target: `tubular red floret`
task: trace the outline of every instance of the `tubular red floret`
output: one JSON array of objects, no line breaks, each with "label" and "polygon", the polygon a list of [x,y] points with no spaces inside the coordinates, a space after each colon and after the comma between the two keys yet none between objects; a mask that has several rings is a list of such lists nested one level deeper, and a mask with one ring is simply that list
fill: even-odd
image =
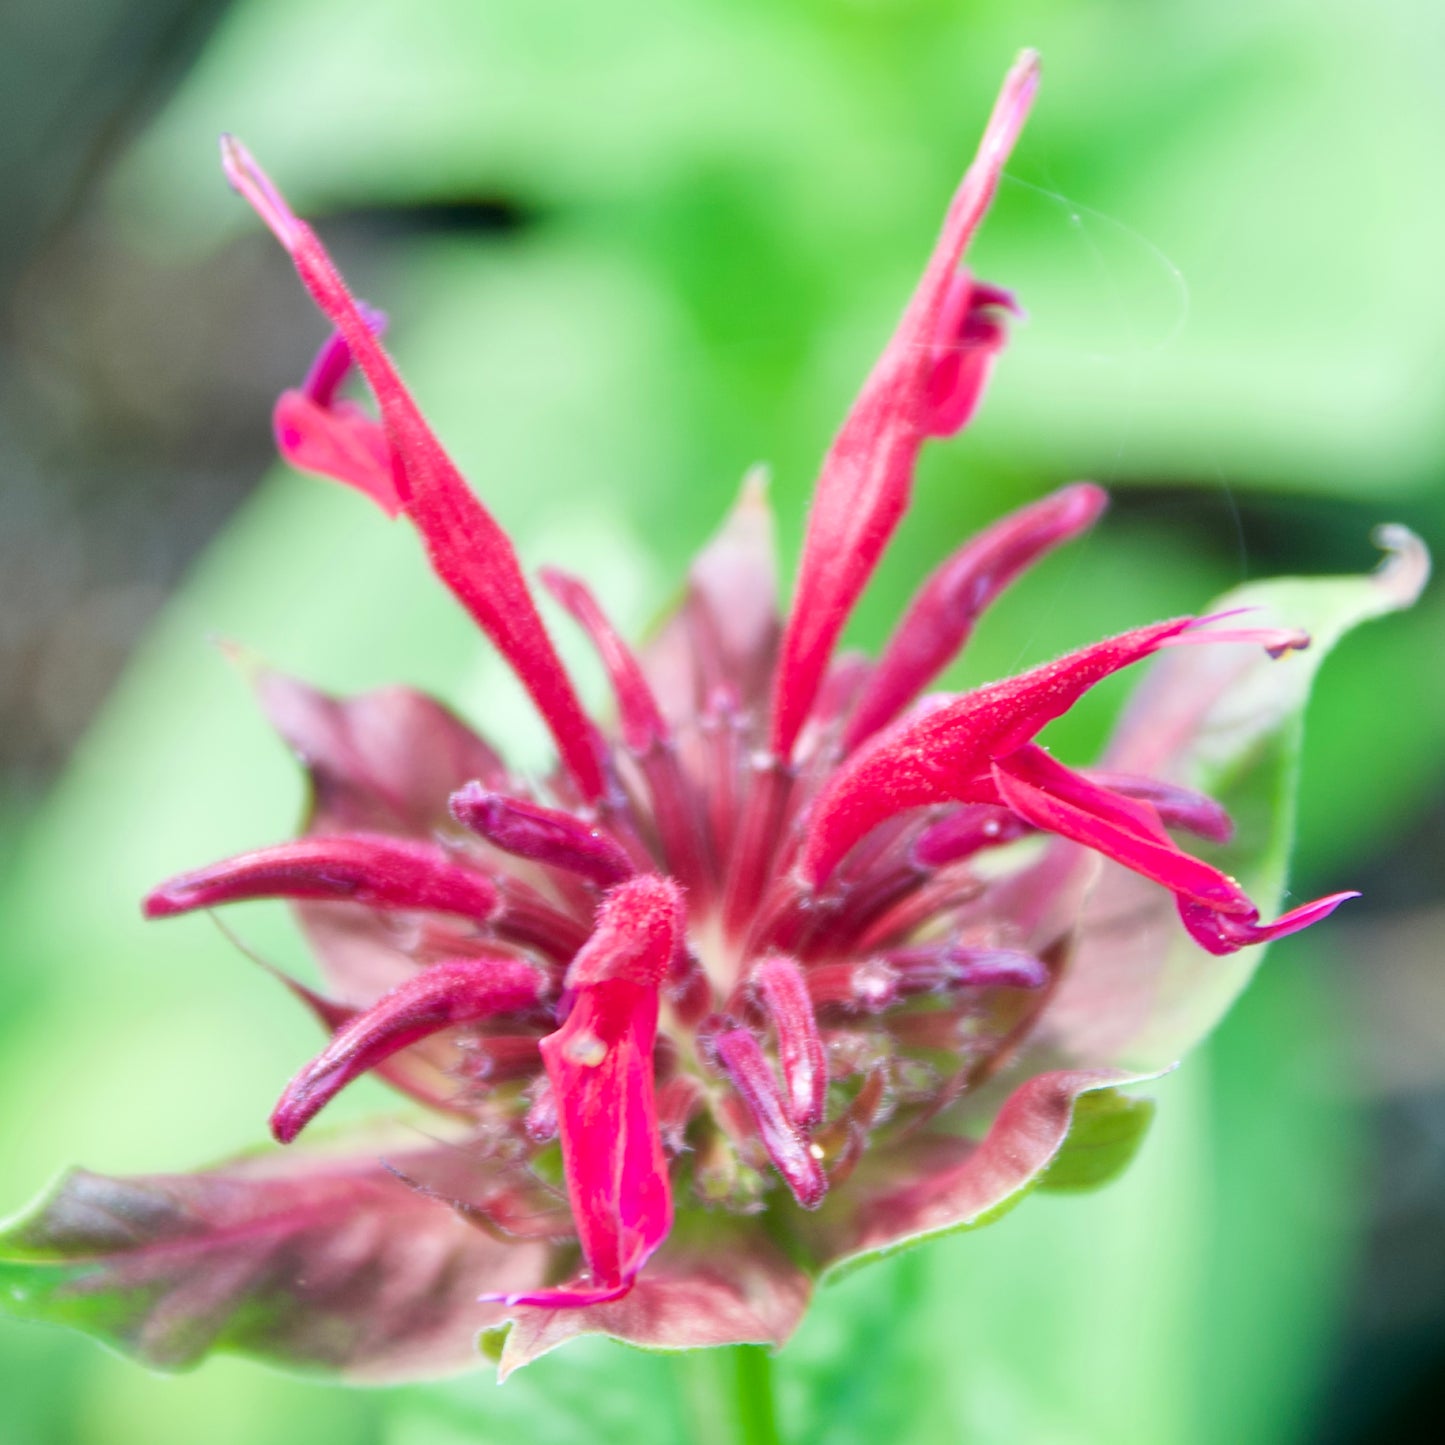
[{"label": "tubular red floret", "polygon": [[488,790],[483,784],[471,782],[454,794],[449,803],[456,820],[507,853],[577,874],[604,888],[618,884],[635,871],[625,850],[602,829],[563,811]]},{"label": "tubular red floret", "polygon": [[824,1113],[828,1076],[826,1058],[804,974],[795,961],[779,955],[762,960],[753,968],[752,981],[775,1028],[789,1116],[795,1125],[806,1130],[820,1123]]},{"label": "tubular red floret", "polygon": [[271,1116],[272,1132],[280,1143],[290,1143],[316,1114],[348,1084],[404,1048],[445,1029],[534,1008],[544,996],[547,982],[535,967],[519,959],[499,956],[439,962],[397,986],[371,1007],[359,1013],[338,1030],[329,1046],[291,1081]]},{"label": "tubular red floret", "polygon": [[564,1306],[618,1297],[629,1290],[638,1272],[669,1232],[672,1219],[671,1192],[659,1126],[653,1064],[660,986],[682,944],[685,915],[680,891],[667,879],[645,875],[620,884],[605,900],[592,935],[573,961],[565,982],[573,997],[571,1011],[559,1029],[541,1041],[541,1054],[553,1090],[568,1193],[589,1277],[568,1288],[507,1296],[507,1302]]},{"label": "tubular red floret", "polygon": [[395,493],[423,539],[434,569],[488,635],[534,699],[583,798],[595,801],[605,789],[591,723],[586,717],[533,603],[509,537],[469,488],[431,430],[318,238],[289,208],[280,193],[241,144],[228,135],[222,142],[223,165],[229,180],[257,212],[291,256],[300,277],[320,309],[339,330],[376,398],[389,447]]},{"label": "tubular red floret", "polygon": [[893,633],[843,734],[846,752],[894,719],[964,647],[979,616],[1022,572],[1054,548],[1091,526],[1107,504],[1107,493],[1091,483],[1080,483],[1063,489],[1004,518],[965,544],[925,581]]},{"label": "tubular red floret", "polygon": [[[956,273],[962,254],[984,215],[1031,104],[1038,77],[1037,56],[1027,51],[1010,71],[988,123],[980,148],[952,201],[938,243],[902,319],[826,456],[813,501],[792,608],[786,625],[773,688],[771,749],[786,761],[810,713],[837,638],[907,507],[918,452],[928,435],[942,425],[936,383],[940,367],[955,367],[960,319],[972,306],[971,283]],[[944,405],[960,415],[971,411],[975,396],[965,405],[950,391]],[[985,367],[975,377],[981,388]]]},{"label": "tubular red floret", "polygon": [[816,889],[829,877],[846,853],[872,828],[907,809],[943,802],[999,803],[998,789],[989,773],[994,760],[1018,749],[1105,677],[1152,654],[1167,639],[1189,627],[1193,619],[1180,617],[1100,641],[1018,676],[951,698],[942,698],[922,716],[904,719],[866,743],[826,784],[809,814],[807,835],[797,871],[803,886]]},{"label": "tubular red floret", "polygon": [[811,1209],[818,1207],[827,1191],[827,1181],[818,1158],[812,1151],[806,1133],[793,1122],[778,1083],[756,1038],[746,1028],[724,1032],[715,1040],[718,1057],[738,1092],[770,1160],[801,1206]]},{"label": "tubular red floret", "polygon": [[617,702],[621,734],[624,744],[635,753],[643,753],[655,743],[667,738],[670,732],[636,656],[609,621],[589,588],[580,580],[555,568],[543,567],[538,574],[545,587],[587,633],[605,668]]},{"label": "tubular red floret", "polygon": [[234,902],[265,898],[348,901],[379,909],[433,910],[480,922],[492,917],[498,907],[498,890],[490,880],[437,845],[375,834],[352,833],[309,837],[239,855],[171,879],[147,895],[142,908],[148,918],[160,918]]}]

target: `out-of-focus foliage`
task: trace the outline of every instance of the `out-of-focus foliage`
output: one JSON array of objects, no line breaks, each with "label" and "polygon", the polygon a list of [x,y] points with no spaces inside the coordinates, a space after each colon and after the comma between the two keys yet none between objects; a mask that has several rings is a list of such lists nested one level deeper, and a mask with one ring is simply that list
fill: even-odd
[{"label": "out-of-focus foliage", "polygon": [[[293,278],[218,178],[214,135],[241,133],[305,211],[357,238],[353,281],[391,314],[395,350],[430,415],[529,559],[582,567],[625,626],[655,613],[749,461],[772,460],[786,556],[792,556],[816,459],[907,291],[1003,66],[1025,42],[1044,51],[1042,101],[975,256],[983,275],[1016,288],[1028,310],[976,431],[927,457],[916,510],[855,627],[869,643],[920,573],[971,527],[1072,474],[1125,483],[1117,516],[1001,603],[956,676],[977,681],[1131,623],[1193,608],[1245,573],[1362,568],[1370,522],[1389,516],[1441,535],[1445,191],[1430,182],[1445,124],[1445,18],[1430,0],[1219,7],[1200,0],[682,0],[662,7],[628,0],[240,0],[110,189],[116,243],[180,268],[220,253],[248,287],[304,305]],[[198,1164],[256,1141],[274,1094],[315,1042],[308,1021],[204,919],[143,927],[134,900],[168,871],[283,835],[299,807],[299,778],[206,636],[218,632],[333,690],[402,681],[432,688],[510,744],[526,706],[427,575],[410,539],[338,489],[277,472],[267,478],[170,607],[22,847],[1,896],[0,1039],[4,1204],[18,1206],[64,1162],[119,1172]],[[1000,1225],[867,1270],[828,1291],[777,1369],[789,1440],[1256,1442],[1302,1439],[1328,1360],[1366,1188],[1358,1121],[1323,965],[1328,935],[1282,945],[1207,1053],[1159,1088],[1160,1114],[1130,1173],[1097,1197],[1034,1197]],[[540,1362],[498,1393],[484,1376],[438,1389],[345,1394],[221,1361],[182,1381],[159,1381],[66,1337],[6,1325],[0,1335],[6,1442],[330,1441],[441,1445],[467,1440],[730,1439],[707,1415],[722,1365],[585,1344]],[[1318,685],[1305,752],[1299,896],[1347,885],[1439,795],[1445,687],[1438,668],[1439,598],[1344,645]],[[259,908],[236,914],[236,928],[267,955],[304,965],[286,923]],[[1102,737],[1117,687],[1053,739],[1080,760]],[[465,223],[500,213],[515,225],[479,240]],[[361,1087],[339,1107],[359,1114],[382,1096]]]}]

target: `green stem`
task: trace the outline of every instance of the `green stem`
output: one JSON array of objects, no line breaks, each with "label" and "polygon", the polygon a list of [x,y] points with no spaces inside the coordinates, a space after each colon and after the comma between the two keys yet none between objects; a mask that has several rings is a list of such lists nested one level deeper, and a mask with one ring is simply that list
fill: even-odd
[{"label": "green stem", "polygon": [[773,1385],[773,1367],[771,1352],[765,1346],[743,1345],[732,1348],[739,1445],[782,1445],[782,1438],[777,1427]]},{"label": "green stem", "polygon": [[783,1445],[776,1421],[771,1356],[766,1347],[750,1345],[682,1351],[674,1359],[684,1407],[690,1418],[690,1445]]}]

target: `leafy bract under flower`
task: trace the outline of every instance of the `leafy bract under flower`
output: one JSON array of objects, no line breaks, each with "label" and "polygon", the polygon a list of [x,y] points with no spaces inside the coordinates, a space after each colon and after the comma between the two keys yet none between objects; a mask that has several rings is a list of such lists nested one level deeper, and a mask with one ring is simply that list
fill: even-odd
[{"label": "leafy bract under flower", "polygon": [[[925,1237],[986,1222],[1034,1188],[1099,1184],[1128,1161],[1150,1110],[1116,1090],[1166,1068],[1226,1007],[1264,942],[1317,921],[1350,895],[1337,893],[1263,921],[1282,898],[1283,828],[1232,840],[1230,804],[1277,816],[1291,785],[1291,740],[1322,652],[1353,622],[1410,603],[1428,566],[1418,541],[1392,530],[1389,562],[1372,577],[1250,590],[1212,614],[1149,624],[961,695],[927,693],[993,599],[1033,562],[1096,522],[1106,502],[1099,487],[1071,485],[996,523],[926,578],[877,663],[834,653],[845,623],[906,507],[921,446],[967,423],[1005,341],[1012,296],[961,268],[1037,85],[1029,54],[1010,75],[914,296],[825,459],[788,616],[776,615],[771,518],[757,477],[692,569],[684,602],[645,652],[631,649],[582,580],[547,570],[542,581],[596,648],[616,699],[615,728],[588,718],[548,636],[510,541],[455,471],[381,346],[382,318],[351,297],[319,241],[237,142],[224,143],[225,172],[285,247],[333,330],[304,384],[277,403],[276,437],[289,461],[347,484],[415,526],[441,578],[518,673],[559,749],[555,774],[528,782],[442,705],[404,689],[334,700],[269,670],[254,676],[262,706],[312,778],[306,835],[175,877],[145,900],[152,918],[267,896],[293,901],[326,975],[325,993],[284,980],[332,1036],[276,1104],[272,1132],[289,1145],[350,1082],[370,1071],[437,1115],[429,1148],[358,1138],[349,1157],[301,1149],[192,1176],[111,1180],[75,1173],[0,1238],[0,1297],[20,1312],[75,1323],[163,1368],[224,1348],[366,1378],[428,1374],[467,1363],[479,1332],[506,1327],[505,1371],[581,1333],[670,1348],[787,1338],[820,1275]],[[1100,681],[1163,652],[1101,769],[1073,768],[1044,750],[1039,733]],[[374,396],[376,417],[341,391],[354,367]]]}]

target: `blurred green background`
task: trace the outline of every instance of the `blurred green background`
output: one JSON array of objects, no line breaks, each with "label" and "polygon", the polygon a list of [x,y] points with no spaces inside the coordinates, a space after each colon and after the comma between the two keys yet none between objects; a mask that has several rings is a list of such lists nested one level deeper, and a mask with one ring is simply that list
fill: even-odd
[{"label": "blurred green background", "polygon": [[[1404,520],[1440,548],[1445,517],[1445,13],[1435,0],[669,0],[12,0],[0,18],[0,175],[8,205],[0,259],[0,1209],[18,1209],[66,1162],[122,1172],[196,1165],[259,1139],[272,1098],[314,1043],[310,1024],[203,918],[143,928],[134,900],[164,874],[287,834],[301,801],[297,773],[208,639],[227,636],[336,691],[403,681],[434,689],[528,759],[527,708],[422,566],[412,539],[355,497],[272,465],[267,411],[324,334],[279,252],[219,179],[216,133],[240,133],[327,236],[359,291],[391,313],[394,348],[435,424],[531,561],[577,566],[631,628],[655,615],[751,461],[771,461],[785,557],[794,556],[816,461],[907,293],[1008,60],[1025,43],[1044,52],[1042,98],[973,259],[1028,307],[977,427],[926,455],[914,511],[855,622],[856,640],[875,644],[920,573],[982,521],[1075,475],[1111,484],[1116,505],[1097,534],[1044,565],[990,616],[954,681],[982,680],[1116,628],[1196,607],[1243,576],[1367,569],[1373,522]],[[1309,721],[1296,894],[1364,888],[1340,920],[1280,947],[1212,1043],[1159,1088],[1161,1115],[1132,1173],[1096,1197],[1033,1199],[999,1225],[872,1268],[825,1292],[776,1369],[788,1441],[1352,1442],[1433,1436],[1445,1370],[1445,972],[1438,965],[1445,828],[1441,598],[1433,590],[1416,610],[1353,636],[1324,670]],[[183,1379],[159,1379],[61,1332],[0,1322],[0,1436],[7,1445],[729,1441],[710,1357],[669,1360],[594,1342],[551,1356],[498,1390],[485,1372],[441,1387],[351,1393],[220,1360]],[[1086,759],[1122,693],[1105,689],[1057,735],[1064,754]],[[284,919],[259,907],[235,914],[237,931],[275,957],[301,959]],[[363,1087],[341,1106],[356,1113],[385,1103]],[[594,699],[601,680],[569,652]]]}]

